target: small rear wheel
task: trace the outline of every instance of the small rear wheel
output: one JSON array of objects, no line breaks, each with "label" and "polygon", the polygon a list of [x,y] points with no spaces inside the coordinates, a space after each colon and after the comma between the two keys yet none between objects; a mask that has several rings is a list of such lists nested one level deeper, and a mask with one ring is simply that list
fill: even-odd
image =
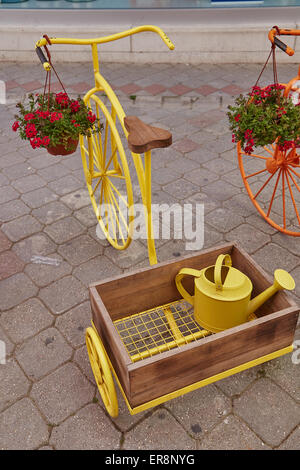
[{"label": "small rear wheel", "polygon": [[300,237],[300,159],[296,149],[280,151],[276,142],[270,146],[266,146],[254,153],[247,154],[243,150],[240,142],[237,143],[237,149],[239,165],[242,177],[245,187],[252,202],[258,211],[267,222],[276,229],[288,235]]},{"label": "small rear wheel", "polygon": [[90,326],[86,331],[86,344],[90,362],[97,386],[106,409],[110,416],[114,418],[118,416],[118,404],[115,387],[109,364],[107,359],[106,352],[97,334]]}]

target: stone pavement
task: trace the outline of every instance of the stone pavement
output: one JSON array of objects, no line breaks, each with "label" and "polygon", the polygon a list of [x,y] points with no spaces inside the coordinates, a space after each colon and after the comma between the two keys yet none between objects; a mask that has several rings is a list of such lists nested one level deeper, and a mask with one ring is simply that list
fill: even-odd
[{"label": "stone pavement", "polygon": [[[6,344],[7,362],[0,366],[0,449],[299,449],[299,386],[300,366],[288,355],[203,388],[132,417],[118,391],[120,411],[118,419],[113,420],[107,415],[96,387],[86,352],[84,334],[91,317],[87,288],[90,282],[119,274],[148,264],[145,241],[135,240],[126,252],[118,252],[96,237],[96,224],[83,177],[80,154],[64,157],[52,157],[43,150],[32,150],[27,142],[22,142],[11,130],[15,104],[25,93],[42,89],[43,73],[39,64],[0,63],[0,78],[7,84],[7,105],[0,105],[0,337]],[[235,94],[248,90],[255,82],[261,66],[253,65],[137,65],[103,64],[102,72],[112,84],[127,114],[135,114],[149,123],[170,129],[173,134],[173,145],[168,149],[153,152],[153,203],[205,203],[205,247],[214,246],[220,242],[237,240],[270,274],[276,266],[288,269],[299,282],[293,297],[299,304],[300,292],[300,276],[299,239],[281,235],[261,219],[247,196],[239,173],[236,152],[227,126],[226,109]],[[91,70],[78,64],[58,64],[57,69],[70,93],[81,93],[91,86]],[[157,240],[159,261],[173,258],[185,252],[184,240]],[[297,65],[278,66],[280,80],[284,81],[297,74]],[[33,263],[33,256],[49,257],[58,261],[53,265]],[[137,181],[133,176],[134,191],[138,192]],[[271,79],[271,70],[267,70],[265,78]],[[299,328],[295,337],[300,339]]]}]

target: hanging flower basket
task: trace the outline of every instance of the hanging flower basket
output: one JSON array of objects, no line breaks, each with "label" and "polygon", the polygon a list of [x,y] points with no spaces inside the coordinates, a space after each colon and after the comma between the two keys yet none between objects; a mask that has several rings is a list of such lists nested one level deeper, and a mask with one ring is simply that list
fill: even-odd
[{"label": "hanging flower basket", "polygon": [[100,131],[102,127],[99,120],[93,112],[88,108],[80,97],[76,100],[70,99],[66,93],[62,92],[57,94],[53,93],[44,94],[28,95],[28,103],[18,103],[17,106],[19,112],[15,117],[16,120],[12,126],[12,130],[19,133],[21,139],[29,141],[32,148],[46,148],[51,155],[68,155],[74,153],[78,145],[79,135],[89,136]]},{"label": "hanging flower basket", "polygon": [[232,133],[232,142],[239,142],[245,153],[251,154],[254,147],[264,146],[276,142],[280,150],[286,151],[300,146],[300,105],[294,103],[290,97],[284,95],[285,86],[275,83],[262,88],[258,86],[254,86],[251,92],[245,96],[241,95],[237,98],[234,106],[228,106],[229,112],[227,113]]}]

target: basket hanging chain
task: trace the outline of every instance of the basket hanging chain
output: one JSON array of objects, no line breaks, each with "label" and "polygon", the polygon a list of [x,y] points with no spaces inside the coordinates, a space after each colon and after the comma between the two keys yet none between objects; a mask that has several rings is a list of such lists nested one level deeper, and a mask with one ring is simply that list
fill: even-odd
[{"label": "basket hanging chain", "polygon": [[[54,66],[51,60],[51,55],[47,46],[45,44],[44,48],[46,52],[51,69],[47,72],[45,80],[43,96],[43,105],[44,103],[44,99],[46,91],[47,86],[48,84],[48,111],[49,109],[50,98],[51,86],[51,70],[53,70],[65,94],[68,96],[68,95],[64,86],[56,71]],[[48,36],[46,34],[42,36],[46,39],[46,40],[49,45],[51,45],[51,42]]]},{"label": "basket hanging chain", "polygon": [[[276,47],[274,43],[271,45],[271,49],[267,59],[262,69],[254,86],[255,87],[256,87],[268,63],[270,59],[271,55],[272,55],[273,75],[274,84],[278,84],[277,66],[276,62],[276,58],[275,51]],[[278,35],[280,35],[280,31],[278,27],[279,26],[273,26],[272,30],[273,29],[276,29]]]}]

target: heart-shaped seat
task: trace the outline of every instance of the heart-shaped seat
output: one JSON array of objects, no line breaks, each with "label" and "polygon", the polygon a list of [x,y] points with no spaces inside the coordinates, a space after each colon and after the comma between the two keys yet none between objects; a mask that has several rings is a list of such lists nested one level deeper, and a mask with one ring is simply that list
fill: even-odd
[{"label": "heart-shaped seat", "polygon": [[170,146],[172,143],[172,134],[168,131],[164,129],[153,127],[145,123],[135,116],[126,116],[124,119],[124,124],[126,128],[129,133],[128,138],[128,145],[131,151],[135,153],[140,154],[146,152],[155,148],[162,148]]}]

